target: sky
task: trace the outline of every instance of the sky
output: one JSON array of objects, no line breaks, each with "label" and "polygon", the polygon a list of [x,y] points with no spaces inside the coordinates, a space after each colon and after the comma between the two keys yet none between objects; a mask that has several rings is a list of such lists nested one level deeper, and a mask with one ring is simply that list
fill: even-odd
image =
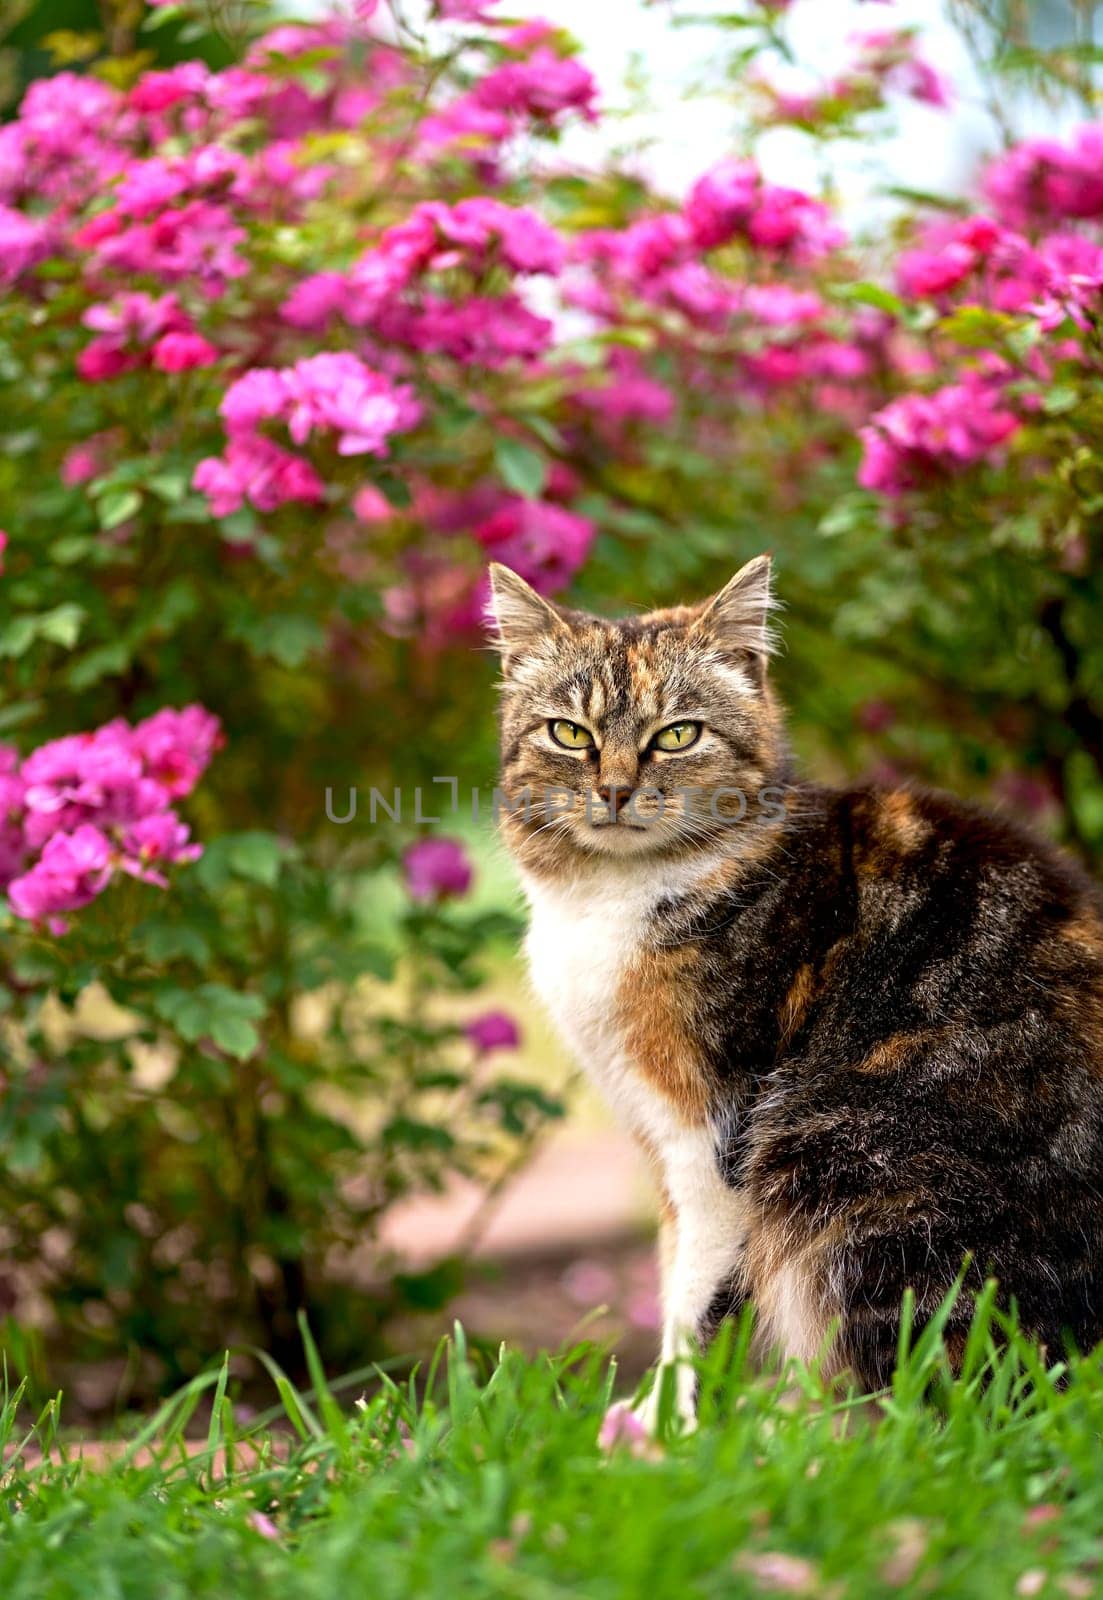
[{"label": "sky", "polygon": [[[663,187],[676,191],[732,147],[733,113],[722,93],[688,92],[708,76],[719,33],[711,28],[673,28],[664,5],[645,5],[642,0],[541,0],[531,7],[513,5],[512,11],[542,15],[570,30],[582,43],[583,55],[602,86],[606,105],[613,110],[627,101],[622,86],[634,56],[641,62],[650,90],[647,110],[623,123],[616,121],[591,135],[575,135],[575,149],[599,149],[640,136],[653,140],[646,167]],[[975,82],[962,46],[934,0],[897,0],[891,7],[850,0],[799,0],[786,22],[788,35],[807,71],[809,84],[843,66],[853,54],[847,35],[862,29],[923,25],[927,59],[967,89],[953,115],[913,103],[897,103],[897,133],[875,144],[834,150],[831,175],[847,208],[865,209],[889,175],[898,184],[936,191],[961,189],[988,135],[987,118],[972,105],[968,86]],[[771,180],[816,189],[822,172],[811,141],[794,130],[777,130],[759,139],[755,151]],[[708,11],[710,0],[699,0],[680,9]],[[730,1],[710,8],[733,10]]]}]

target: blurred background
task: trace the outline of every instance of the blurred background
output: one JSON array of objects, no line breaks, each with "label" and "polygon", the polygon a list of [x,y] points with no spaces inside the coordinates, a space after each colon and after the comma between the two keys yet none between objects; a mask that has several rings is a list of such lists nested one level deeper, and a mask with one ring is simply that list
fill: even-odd
[{"label": "blurred background", "polygon": [[630,1373],[650,1361],[658,1322],[648,1173],[567,1062],[524,987],[517,889],[490,822],[495,769],[494,669],[479,628],[488,558],[508,562],[544,592],[611,612],[704,596],[762,548],[775,553],[786,647],[775,669],[801,767],[816,779],[936,782],[1002,807],[1059,839],[1097,871],[1103,852],[1103,596],[1100,592],[1103,126],[1097,123],[1100,7],[1068,0],[684,3],[466,0],[322,7],[122,0],[14,0],[0,18],[0,887],[4,888],[0,993],[0,1345],[47,1390],[61,1381],[92,1417],[145,1403],[229,1346],[260,1346],[297,1371],[302,1307],[332,1368],[412,1363],[458,1315],[476,1339],[540,1346],[587,1336],[616,1344]]}]

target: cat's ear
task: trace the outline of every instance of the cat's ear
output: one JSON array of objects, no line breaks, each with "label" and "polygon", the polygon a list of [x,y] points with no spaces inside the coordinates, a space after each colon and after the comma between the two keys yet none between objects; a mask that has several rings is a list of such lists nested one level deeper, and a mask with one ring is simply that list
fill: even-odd
[{"label": "cat's ear", "polygon": [[535,591],[524,579],[507,567],[498,563],[491,563],[488,568],[491,590],[486,609],[486,617],[493,634],[493,641],[506,661],[512,656],[523,654],[543,638],[565,631],[567,625],[559,610]]},{"label": "cat's ear", "polygon": [[716,641],[726,652],[751,658],[762,667],[766,659],[777,647],[776,637],[770,625],[770,614],[775,605],[771,584],[771,556],[764,554],[754,558],[743,566],[718,594],[706,602],[694,626],[696,631]]}]

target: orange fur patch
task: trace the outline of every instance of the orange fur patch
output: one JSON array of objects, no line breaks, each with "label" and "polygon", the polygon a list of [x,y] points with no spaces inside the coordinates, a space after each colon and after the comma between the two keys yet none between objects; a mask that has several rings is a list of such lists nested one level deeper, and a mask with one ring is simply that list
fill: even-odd
[{"label": "orange fur patch", "polygon": [[877,877],[891,874],[895,863],[919,849],[931,835],[931,826],[919,813],[916,798],[905,789],[884,794],[876,793],[869,797],[864,834],[856,859],[857,870],[863,875]]},{"label": "orange fur patch", "polygon": [[1085,954],[1103,964],[1103,926],[1098,919],[1090,916],[1083,916],[1066,922],[1059,930],[1060,937],[1081,948]]},{"label": "orange fur patch", "polygon": [[1103,1076],[1103,924],[1089,911],[1062,925],[1049,948],[1054,980],[1059,993],[1059,1004],[1087,1046],[1090,1066],[1096,1075]]},{"label": "orange fur patch", "polygon": [[886,1072],[899,1069],[915,1053],[937,1041],[945,1030],[928,1029],[914,1032],[903,1032],[891,1036],[875,1045],[864,1058],[855,1064],[855,1070],[872,1073]]},{"label": "orange fur patch", "polygon": [[778,1049],[784,1049],[800,1027],[806,1015],[812,1000],[815,986],[813,969],[810,963],[804,963],[797,970],[796,975],[782,1005],[779,1021],[781,1032]]},{"label": "orange fur patch", "polygon": [[621,981],[618,1002],[627,1050],[651,1085],[666,1097],[686,1124],[700,1124],[707,1115],[711,1088],[708,1071],[695,1042],[695,1022],[692,1003],[700,981],[695,970],[700,958],[693,946],[683,945],[669,949],[644,952],[631,962]]},{"label": "orange fur patch", "polygon": [[887,834],[904,852],[917,849],[930,837],[931,825],[918,814],[915,798],[903,789],[884,796],[879,807],[879,820],[882,832]]}]

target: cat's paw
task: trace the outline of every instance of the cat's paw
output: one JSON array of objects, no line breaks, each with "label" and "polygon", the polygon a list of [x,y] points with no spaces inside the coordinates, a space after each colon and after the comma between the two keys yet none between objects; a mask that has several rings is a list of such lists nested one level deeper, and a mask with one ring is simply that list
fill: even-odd
[{"label": "cat's paw", "polygon": [[648,1426],[641,1415],[642,1405],[633,1406],[624,1401],[613,1404],[605,1414],[598,1437],[599,1448],[608,1455],[623,1449],[637,1459],[654,1460],[662,1459],[663,1451],[655,1436],[654,1427]]},{"label": "cat's paw", "polygon": [[[659,1437],[663,1412],[668,1407],[675,1431],[685,1434],[694,1431],[697,1425],[696,1408],[696,1374],[691,1362],[680,1361],[674,1364],[660,1366],[656,1371],[649,1392],[632,1406],[623,1408],[631,1420],[631,1426],[640,1430],[642,1437],[652,1439]],[[607,1417],[611,1416],[619,1407],[613,1407]],[[669,1401],[665,1396],[671,1391]]]}]

